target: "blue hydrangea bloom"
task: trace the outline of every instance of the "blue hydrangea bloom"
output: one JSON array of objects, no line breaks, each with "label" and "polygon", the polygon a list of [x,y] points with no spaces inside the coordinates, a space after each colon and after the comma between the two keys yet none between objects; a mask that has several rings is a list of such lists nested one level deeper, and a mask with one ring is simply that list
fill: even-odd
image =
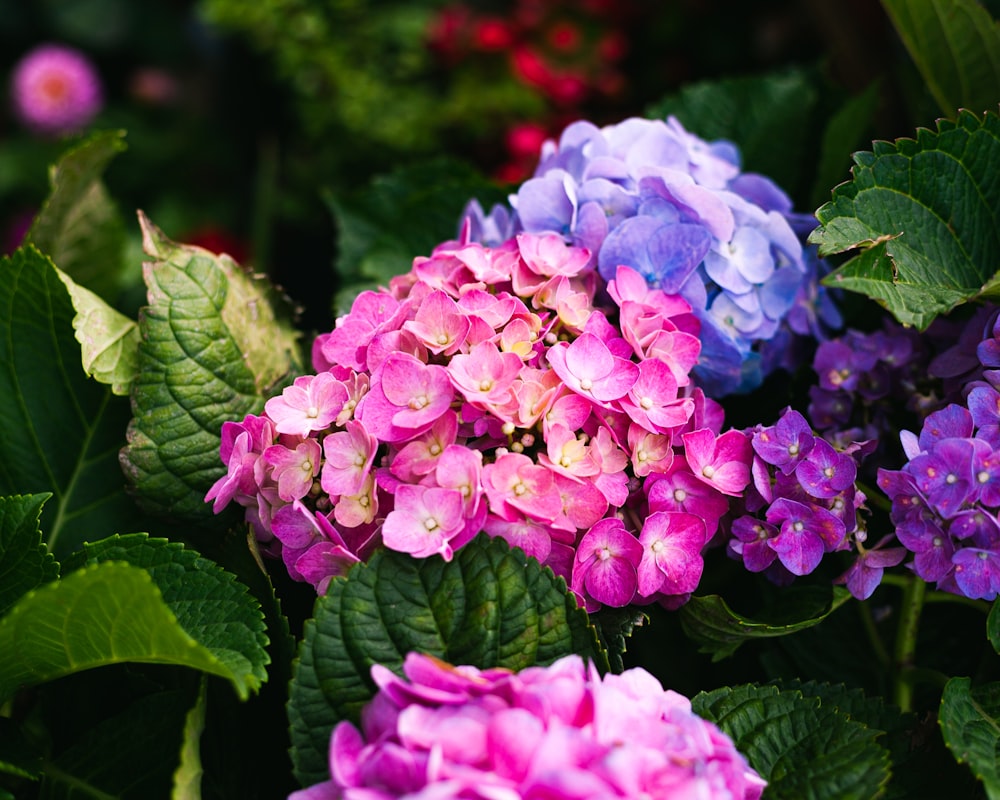
[{"label": "blue hydrangea bloom", "polygon": [[619,265],[628,265],[643,274],[651,286],[684,296],[702,323],[702,354],[694,373],[697,383],[711,397],[755,389],[772,369],[797,367],[795,337],[823,338],[841,323],[839,314],[818,281],[826,268],[802,242],[815,223],[811,216],[794,213],[789,198],[767,177],[741,171],[737,148],[728,142],[709,143],[686,131],[676,119],[656,120],[633,118],[602,128],[583,120],[566,127],[558,140],[545,143],[535,175],[524,182],[510,198],[510,208],[497,206],[487,216],[476,202],[468,206],[464,219],[473,240],[484,241],[499,234],[556,232],[573,244],[589,249],[601,275],[610,281]]}]

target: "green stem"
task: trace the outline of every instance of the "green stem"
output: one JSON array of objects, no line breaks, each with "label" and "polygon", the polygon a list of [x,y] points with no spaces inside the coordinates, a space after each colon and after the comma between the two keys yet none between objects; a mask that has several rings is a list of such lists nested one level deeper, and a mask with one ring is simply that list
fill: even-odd
[{"label": "green stem", "polygon": [[[953,593],[936,590],[927,590],[925,597],[925,603],[949,603],[967,606],[987,615],[990,611],[993,605],[987,601],[974,599]],[[893,574],[887,573],[883,575],[882,583],[886,585],[892,585],[904,590],[909,586],[913,578],[905,574]]]},{"label": "green stem", "polygon": [[854,603],[861,618],[862,624],[867,634],[876,657],[880,665],[886,668],[891,667],[891,661],[890,656],[872,618],[871,608],[868,603]]},{"label": "green stem", "polygon": [[894,658],[895,663],[894,686],[893,694],[895,702],[902,711],[911,711],[913,702],[913,681],[918,676],[915,667],[915,655],[920,616],[924,604],[927,588],[926,582],[919,578],[911,578],[905,588],[901,605],[901,614],[896,635]]}]

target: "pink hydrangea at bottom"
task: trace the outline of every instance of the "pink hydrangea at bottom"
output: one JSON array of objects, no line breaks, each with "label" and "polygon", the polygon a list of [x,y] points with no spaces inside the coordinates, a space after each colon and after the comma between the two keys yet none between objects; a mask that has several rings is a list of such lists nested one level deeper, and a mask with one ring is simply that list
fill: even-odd
[{"label": "pink hydrangea at bottom", "polygon": [[360,730],[349,722],[340,722],[332,733],[329,755],[331,780],[293,793],[288,800],[367,800],[463,798],[474,800],[593,800],[609,798],[680,798],[757,800],[766,784],[718,727],[694,714],[686,697],[663,688],[653,676],[640,668],[602,677],[578,656],[568,656],[547,667],[531,667],[516,674],[502,669],[479,670],[469,666],[453,666],[423,654],[409,653],[403,667],[406,680],[377,664],[371,670],[380,691],[362,713]]}]

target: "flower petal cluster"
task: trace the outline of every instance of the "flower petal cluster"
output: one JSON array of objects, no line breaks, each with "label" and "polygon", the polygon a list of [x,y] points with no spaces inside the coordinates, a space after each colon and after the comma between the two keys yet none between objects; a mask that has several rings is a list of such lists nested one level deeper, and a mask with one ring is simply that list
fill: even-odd
[{"label": "flower petal cluster", "polygon": [[589,610],[638,602],[683,603],[698,584],[703,566],[702,556],[727,505],[750,481],[750,442],[742,431],[722,431],[722,410],[690,380],[700,352],[699,322],[683,297],[650,287],[640,274],[624,265],[605,283],[587,249],[569,245],[558,235],[522,233],[494,248],[467,241],[445,242],[383,290],[363,292],[332,332],[319,336],[312,347],[315,374],[303,376],[266,403],[263,416],[225,425],[221,455],[229,470],[207,494],[217,512],[231,501],[242,505],[260,540],[282,555],[291,575],[323,589],[328,581],[380,545],[418,557],[439,555],[446,559],[481,530],[504,539],[562,575]]},{"label": "flower petal cluster", "polygon": [[450,665],[422,654],[408,653],[404,663],[405,680],[378,664],[370,671],[379,691],[362,713],[360,730],[345,720],[334,728],[329,749],[330,780],[292,794],[288,800],[368,800],[464,798],[486,800],[593,800],[611,798],[668,797],[729,798],[748,800],[759,798],[766,784],[718,727],[694,714],[687,698],[663,687],[641,667],[602,677],[578,656],[567,656],[548,667],[532,667],[519,672]]},{"label": "flower petal cluster", "polygon": [[14,113],[26,127],[42,135],[51,136],[77,132],[85,127],[103,107],[103,88],[96,68],[84,54],[65,45],[47,44],[37,47],[24,56],[14,67],[10,88]]},{"label": "flower petal cluster", "polygon": [[769,370],[785,364],[793,335],[823,338],[829,327],[840,327],[840,317],[818,280],[824,266],[801,243],[813,222],[792,212],[791,200],[768,178],[740,170],[737,148],[725,142],[709,143],[686,131],[676,119],[656,120],[633,118],[602,128],[581,120],[567,127],[556,142],[545,143],[535,174],[509,198],[515,214],[498,205],[487,218],[478,204],[470,204],[465,215],[471,230],[485,233],[501,229],[539,233],[552,232],[589,251],[602,276],[610,281],[622,264],[633,268],[652,286],[685,298],[702,324],[702,354],[695,372],[699,385],[712,397],[756,388]]},{"label": "flower petal cluster", "polygon": [[873,443],[855,443],[841,451],[815,432],[800,412],[786,408],[773,426],[758,425],[749,431],[754,454],[752,468],[753,482],[740,503],[730,509],[728,552],[753,572],[762,572],[781,585],[813,572],[828,553],[857,549],[861,566],[855,565],[846,584],[853,594],[862,599],[870,595],[881,578],[881,567],[898,564],[906,554],[898,547],[890,551],[865,550],[866,532],[858,517],[866,499],[855,483],[860,462],[871,451]]}]

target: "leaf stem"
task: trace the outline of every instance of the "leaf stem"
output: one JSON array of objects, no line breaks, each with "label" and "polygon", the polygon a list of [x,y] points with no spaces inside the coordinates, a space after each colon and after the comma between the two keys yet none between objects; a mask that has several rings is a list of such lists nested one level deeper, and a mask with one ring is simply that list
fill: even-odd
[{"label": "leaf stem", "polygon": [[901,607],[901,614],[896,635],[894,658],[895,673],[893,683],[893,693],[894,701],[902,711],[911,711],[913,702],[913,684],[922,672],[915,669],[915,655],[920,617],[925,600],[927,589],[927,583],[916,576],[909,579],[904,589]]}]

